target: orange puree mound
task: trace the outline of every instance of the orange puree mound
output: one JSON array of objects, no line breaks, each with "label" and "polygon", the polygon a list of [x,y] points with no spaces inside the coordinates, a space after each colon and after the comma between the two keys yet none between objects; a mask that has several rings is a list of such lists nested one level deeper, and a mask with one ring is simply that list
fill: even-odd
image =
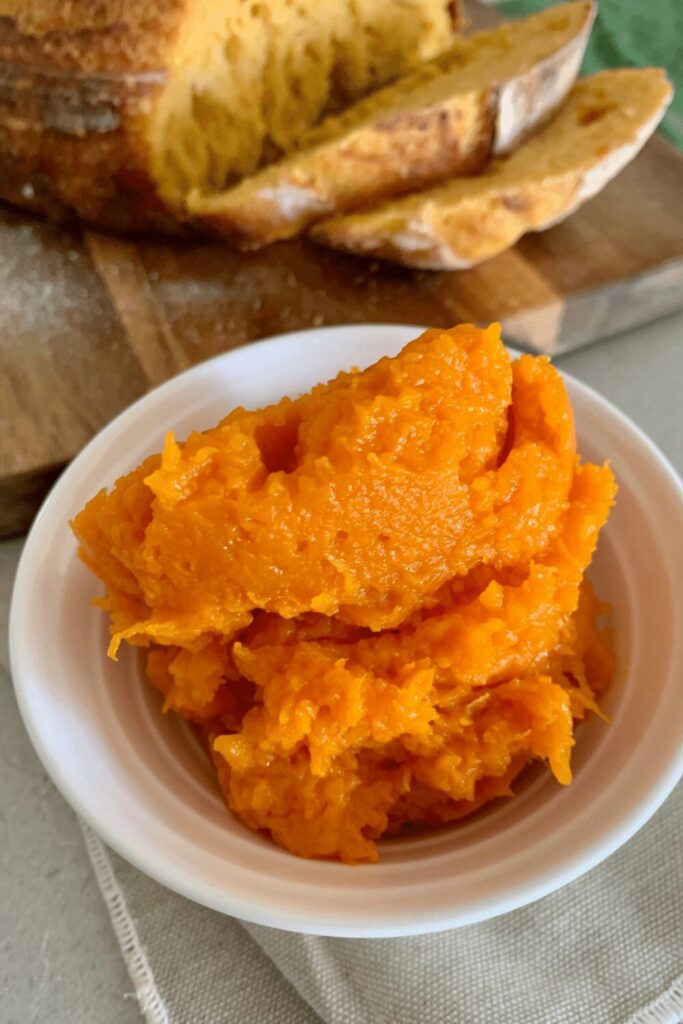
[{"label": "orange puree mound", "polygon": [[[376,629],[396,627],[449,579],[480,563],[506,564],[527,556],[546,540],[569,488],[575,451],[571,413],[560,379],[544,361],[522,360],[513,374],[496,326],[484,331],[462,326],[450,332],[429,331],[394,359],[384,359],[361,374],[344,374],[295,401],[286,399],[257,413],[235,410],[215,429],[191,435],[182,447],[169,434],[163,455],[118,482],[112,493],[99,493],[74,522],[89,565],[108,582],[116,648],[121,639],[195,645],[211,635],[235,636],[260,608],[290,619],[310,611]],[[511,447],[498,466],[505,439]]]},{"label": "orange puree mound", "polygon": [[356,862],[377,860],[377,837],[452,821],[510,790],[515,775],[532,759],[544,760],[560,783],[570,783],[574,721],[599,711],[595,696],[608,684],[612,669],[611,636],[600,624],[606,610],[583,578],[616,492],[610,468],[579,463],[572,414],[561,378],[546,359],[524,356],[511,363],[495,325],[483,331],[465,324],[449,331],[429,330],[400,353],[361,372],[345,373],[305,395],[252,413],[238,408],[215,427],[180,444],[169,434],[164,451],[91,500],[73,523],[85,562],[106,582],[113,656],[122,640],[149,647],[147,673],[171,708],[195,723],[208,743],[227,804],[244,822],[298,855]]}]

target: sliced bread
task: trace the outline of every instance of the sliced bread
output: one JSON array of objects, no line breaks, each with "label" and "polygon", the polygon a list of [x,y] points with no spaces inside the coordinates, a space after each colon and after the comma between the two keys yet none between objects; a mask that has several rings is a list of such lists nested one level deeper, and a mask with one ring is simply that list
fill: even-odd
[{"label": "sliced bread", "polygon": [[0,198],[57,216],[72,213],[98,224],[121,229],[173,229],[182,216],[184,195],[190,188],[221,189],[287,150],[328,111],[336,110],[449,48],[460,21],[460,0],[180,0],[0,0]]},{"label": "sliced bread", "polygon": [[511,156],[494,161],[479,177],[454,179],[444,185],[386,204],[370,212],[332,219],[317,225],[311,233],[315,240],[332,247],[419,268],[449,270],[471,267],[509,248],[525,232],[547,228],[567,217],[611,180],[638,152],[656,128],[672,97],[672,87],[662,69],[626,69],[601,72],[577,82],[557,116]]},{"label": "sliced bread", "polygon": [[451,175],[478,171],[493,154],[506,152],[561,103],[576,78],[595,14],[592,0],[575,0],[457,42],[447,53],[322,124],[300,140],[299,151],[223,193],[209,194],[197,188],[188,195],[188,213],[204,226],[248,249],[301,233],[307,226],[332,214],[364,208],[382,200],[421,188]]}]

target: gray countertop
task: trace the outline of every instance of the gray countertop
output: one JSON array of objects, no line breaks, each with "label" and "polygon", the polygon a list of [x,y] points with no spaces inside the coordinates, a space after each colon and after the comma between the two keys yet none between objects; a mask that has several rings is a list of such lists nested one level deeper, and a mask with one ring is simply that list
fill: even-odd
[{"label": "gray countertop", "polygon": [[[14,699],[8,670],[7,631],[4,626],[0,638],[0,1024],[137,1024],[141,1018],[84,848],[77,820],[45,775],[23,729]],[[679,471],[683,471],[683,420],[681,390],[683,379],[683,316],[679,315],[621,338],[610,340],[559,359],[558,366],[594,387],[636,421],[664,451]],[[12,582],[22,543],[15,541],[0,545],[0,618],[6,623]]]}]

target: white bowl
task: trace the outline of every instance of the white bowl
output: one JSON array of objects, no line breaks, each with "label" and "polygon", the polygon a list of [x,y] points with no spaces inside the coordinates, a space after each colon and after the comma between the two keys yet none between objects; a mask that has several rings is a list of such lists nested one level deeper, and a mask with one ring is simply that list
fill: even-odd
[{"label": "white bowl", "polygon": [[137,402],[102,431],[66,470],[42,508],[29,535],[17,575],[10,622],[12,670],[23,719],[42,762],[67,800],[117,852],[149,875],[191,899],[246,920],[296,931],[342,936],[391,936],[433,931],[475,922],[526,904],[579,876],[619,847],[654,813],[683,772],[683,642],[674,618],[683,605],[683,573],[673,571],[683,535],[683,490],[674,472],[645,436],[615,409],[584,386],[567,377],[584,459],[611,460],[620,488],[617,505],[602,536],[593,572],[600,594],[613,604],[618,656],[617,677],[604,702],[611,725],[593,719],[579,729],[573,761],[576,776],[571,787],[561,788],[546,771],[533,773],[517,797],[459,825],[422,838],[383,842],[380,864],[356,867],[297,859],[241,825],[224,809],[206,760],[181,721],[161,714],[159,700],[144,680],[134,651],[124,651],[117,665],[106,658],[106,617],[89,603],[99,585],[78,560],[68,521],[92,495],[159,448],[169,427],[181,438],[193,428],[208,428],[235,405],[258,406],[304,390],[342,368],[368,365],[383,354],[393,354],[420,331],[419,327],[363,325],[300,332],[234,350],[187,371]]}]

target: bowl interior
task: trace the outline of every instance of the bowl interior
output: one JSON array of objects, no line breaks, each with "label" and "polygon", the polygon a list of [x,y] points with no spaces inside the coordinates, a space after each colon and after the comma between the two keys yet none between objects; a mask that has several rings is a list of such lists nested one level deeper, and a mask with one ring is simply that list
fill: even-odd
[{"label": "bowl interior", "polygon": [[152,876],[195,900],[258,923],[341,936],[406,934],[472,922],[525,903],[572,879],[609,853],[641,825],[671,789],[681,772],[683,741],[680,688],[682,652],[675,628],[675,610],[682,584],[673,574],[670,544],[683,527],[680,487],[660,456],[633,426],[585,387],[568,380],[583,458],[612,462],[620,487],[617,505],[602,536],[592,573],[599,594],[612,604],[617,647],[617,677],[602,703],[612,722],[588,721],[578,730],[572,786],[562,788],[544,771],[533,772],[521,785],[519,795],[453,827],[427,835],[383,842],[381,864],[353,868],[333,863],[300,861],[242,826],[224,808],[205,757],[185,723],[160,711],[160,702],[143,677],[138,654],[125,649],[116,664],[105,658],[107,633],[104,615],[89,603],[98,585],[75,557],[76,546],[66,523],[91,495],[159,448],[168,427],[180,436],[212,424],[235,405],[256,406],[300,391],[350,365],[365,365],[394,352],[418,332],[414,327],[362,326],[303,332],[231,352],[185,373],[130,408],[89,445],[60,480],[32,529],[18,574],[11,620],[12,665],[23,717],[44,764],[68,800],[115,849]]}]

